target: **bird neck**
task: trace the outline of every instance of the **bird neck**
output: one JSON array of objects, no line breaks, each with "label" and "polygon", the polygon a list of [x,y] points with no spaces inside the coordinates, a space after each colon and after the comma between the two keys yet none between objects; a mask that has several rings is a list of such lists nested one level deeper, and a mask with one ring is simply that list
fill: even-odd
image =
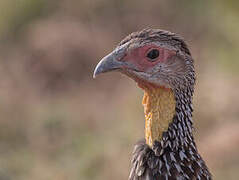
[{"label": "bird neck", "polygon": [[144,107],[145,119],[145,135],[146,143],[151,147],[152,147],[154,142],[157,141],[161,141],[163,133],[164,132],[168,130],[169,125],[173,120],[174,114],[175,116],[175,111],[176,103],[174,94],[172,90],[161,87],[156,87],[158,88],[144,88],[144,95],[142,103]]}]

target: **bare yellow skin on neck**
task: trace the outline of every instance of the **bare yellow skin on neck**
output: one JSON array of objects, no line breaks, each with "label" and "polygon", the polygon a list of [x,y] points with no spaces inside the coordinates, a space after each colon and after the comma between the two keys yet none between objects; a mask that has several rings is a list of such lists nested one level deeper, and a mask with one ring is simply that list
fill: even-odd
[{"label": "bare yellow skin on neck", "polygon": [[168,129],[170,123],[172,122],[175,111],[176,102],[174,96],[174,95],[171,89],[159,88],[152,88],[148,89],[144,89],[144,95],[142,103],[144,107],[145,119],[145,136],[146,142],[151,148],[155,140],[160,141],[162,137],[162,133]]}]

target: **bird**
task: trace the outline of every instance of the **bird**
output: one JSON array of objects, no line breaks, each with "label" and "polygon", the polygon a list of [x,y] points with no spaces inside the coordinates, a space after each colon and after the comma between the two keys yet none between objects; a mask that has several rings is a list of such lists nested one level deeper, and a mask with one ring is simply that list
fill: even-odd
[{"label": "bird", "polygon": [[100,74],[113,71],[119,72],[134,80],[137,84],[144,92],[142,103],[144,108],[145,122],[145,138],[136,143],[133,152],[129,180],[211,180],[212,176],[205,162],[199,153],[193,135],[193,106],[192,102],[195,82],[195,76],[194,60],[187,45],[182,37],[174,33],[164,30],[147,28],[140,31],[131,33],[120,42],[113,51],[100,60],[95,69],[93,76],[95,77]]}]

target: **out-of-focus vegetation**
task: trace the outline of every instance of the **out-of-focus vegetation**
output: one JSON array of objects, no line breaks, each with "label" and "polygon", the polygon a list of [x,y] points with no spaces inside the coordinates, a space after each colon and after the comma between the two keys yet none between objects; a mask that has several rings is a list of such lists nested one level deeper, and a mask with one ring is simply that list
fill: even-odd
[{"label": "out-of-focus vegetation", "polygon": [[31,179],[38,180],[53,179],[58,180],[113,179],[118,180],[127,179],[130,167],[130,159],[133,145],[136,141],[144,136],[144,118],[141,103],[142,91],[138,89],[133,81],[114,73],[92,80],[92,74],[94,67],[101,57],[110,51],[124,37],[131,32],[149,27],[166,29],[181,34],[187,41],[190,46],[195,59],[198,77],[194,101],[195,112],[194,117],[196,129],[195,134],[200,151],[211,170],[216,180],[234,180],[239,178],[239,156],[238,152],[239,144],[239,83],[239,52],[239,1],[235,0],[189,1],[185,0],[177,1],[170,0],[166,1],[153,0],[148,1],[126,0],[17,0],[0,0],[0,146],[0,180],[22,180]]}]

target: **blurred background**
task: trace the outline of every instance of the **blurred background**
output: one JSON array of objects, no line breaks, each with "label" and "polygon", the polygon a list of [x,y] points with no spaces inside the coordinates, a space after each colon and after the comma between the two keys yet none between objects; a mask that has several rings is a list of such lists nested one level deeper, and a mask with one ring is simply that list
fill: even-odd
[{"label": "blurred background", "polygon": [[165,1],[155,0],[146,1],[132,0],[21,0],[0,0],[0,7],[0,153],[0,180],[47,180],[101,180],[110,179],[119,180],[128,178],[130,167],[130,160],[134,143],[144,136],[144,116],[141,102],[143,93],[133,81],[117,73],[110,73],[93,80],[92,75],[95,66],[99,60],[116,46],[118,42],[131,32],[148,27],[166,29],[179,34],[183,36],[189,45],[196,63],[197,81],[194,99],[194,109],[195,135],[199,149],[216,180],[234,180],[239,178],[239,92],[239,32],[239,1],[235,0],[190,1],[186,0],[177,1],[169,0]]}]

